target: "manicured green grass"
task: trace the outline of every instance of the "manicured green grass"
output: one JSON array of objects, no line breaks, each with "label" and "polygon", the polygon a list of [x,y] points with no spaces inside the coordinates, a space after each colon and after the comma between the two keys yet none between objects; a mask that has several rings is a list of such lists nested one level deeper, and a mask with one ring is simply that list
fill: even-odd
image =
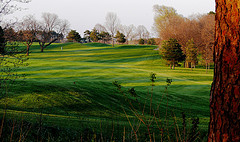
[{"label": "manicured green grass", "polygon": [[[50,125],[78,129],[84,119],[92,122],[106,120],[106,122],[117,121],[124,125],[128,125],[125,115],[122,108],[126,110],[129,115],[133,117],[133,113],[129,110],[129,106],[124,97],[111,83],[116,80],[122,84],[124,90],[134,87],[138,95],[139,102],[144,105],[147,98],[146,108],[149,108],[149,96],[151,88],[150,73],[157,73],[157,79],[153,88],[153,106],[156,107],[161,101],[160,109],[162,114],[165,114],[166,107],[173,111],[179,118],[182,111],[186,113],[188,117],[200,117],[201,124],[201,128],[206,130],[209,116],[209,97],[213,71],[211,70],[207,75],[204,68],[197,68],[192,71],[188,68],[178,67],[174,70],[169,69],[159,55],[157,50],[153,50],[157,46],[123,45],[119,45],[112,47],[108,45],[96,43],[83,44],[73,43],[68,43],[64,44],[54,44],[46,48],[42,54],[38,45],[36,44],[31,47],[31,51],[28,62],[29,66],[21,68],[18,72],[27,75],[25,81],[18,81],[9,94],[9,99],[2,98],[0,101],[1,108],[7,102],[8,106],[9,116],[10,117],[22,114],[26,119],[34,116],[38,117],[40,113],[44,116],[46,125]],[[173,80],[172,85],[168,88],[167,99],[165,94],[166,79],[169,78]],[[132,96],[130,100],[136,100]],[[164,99],[160,100],[164,94]]]}]

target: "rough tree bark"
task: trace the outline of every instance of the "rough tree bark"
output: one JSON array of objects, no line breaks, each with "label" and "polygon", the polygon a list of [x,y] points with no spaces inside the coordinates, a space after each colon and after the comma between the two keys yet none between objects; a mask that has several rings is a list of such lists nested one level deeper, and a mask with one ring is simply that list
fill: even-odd
[{"label": "rough tree bark", "polygon": [[239,51],[240,41],[240,0],[216,0],[216,23],[215,28],[216,32],[215,35],[214,58],[215,67],[214,74],[214,78],[211,90],[210,103],[210,118],[208,140],[210,142],[240,142],[240,88],[240,55]]}]

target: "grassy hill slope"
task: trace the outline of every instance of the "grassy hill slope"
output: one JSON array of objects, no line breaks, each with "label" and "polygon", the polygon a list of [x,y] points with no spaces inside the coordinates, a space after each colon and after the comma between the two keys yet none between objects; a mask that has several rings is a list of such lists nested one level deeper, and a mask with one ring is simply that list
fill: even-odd
[{"label": "grassy hill slope", "polygon": [[[150,108],[149,95],[152,89],[151,82],[149,77],[150,73],[156,73],[157,79],[153,88],[153,106],[156,108],[161,101],[160,109],[162,114],[164,114],[167,106],[179,116],[183,110],[190,117],[200,117],[204,128],[206,130],[209,114],[209,93],[212,80],[212,71],[206,75],[204,68],[197,68],[192,71],[187,68],[178,67],[174,70],[170,70],[159,56],[158,51],[153,50],[157,46],[124,45],[120,45],[113,47],[104,44],[94,43],[84,44],[70,43],[64,44],[54,44],[47,48],[41,54],[40,49],[36,44],[32,47],[28,62],[29,66],[21,68],[18,72],[28,75],[24,81],[19,81],[9,93],[9,99],[1,98],[0,103],[2,109],[7,101],[8,107],[8,117],[15,116],[23,117],[32,121],[41,114],[44,118],[45,124],[76,129],[87,120],[89,125],[95,125],[95,123],[104,120],[111,122],[110,120],[119,121],[120,123],[128,125],[123,108],[124,108],[131,117],[135,116],[131,112],[128,104],[125,98],[111,83],[116,80],[122,84],[124,90],[134,87],[138,96],[138,100],[142,105],[146,104],[146,108]],[[168,90],[168,99],[166,99],[165,87],[167,78],[174,80]],[[130,96],[130,100],[134,101],[136,98]],[[163,100],[160,98],[165,95]]]}]

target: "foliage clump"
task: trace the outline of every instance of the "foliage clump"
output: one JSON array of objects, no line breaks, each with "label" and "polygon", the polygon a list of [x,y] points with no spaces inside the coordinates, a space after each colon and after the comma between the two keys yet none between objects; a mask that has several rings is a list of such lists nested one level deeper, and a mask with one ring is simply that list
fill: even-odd
[{"label": "foliage clump", "polygon": [[125,43],[126,41],[125,35],[124,34],[119,32],[118,30],[117,33],[115,37],[116,38],[118,43]]},{"label": "foliage clump", "polygon": [[156,42],[154,38],[151,38],[147,40],[147,44],[150,45],[156,45]]},{"label": "foliage clump", "polygon": [[187,65],[189,62],[192,70],[192,67],[196,65],[198,59],[197,58],[198,54],[198,50],[197,47],[196,47],[194,42],[193,39],[189,40],[186,44],[186,61]]},{"label": "foliage clump", "polygon": [[99,40],[99,34],[97,30],[93,29],[90,34],[90,37],[91,41],[96,42]]},{"label": "foliage clump", "polygon": [[140,38],[142,39],[139,39],[139,44],[143,45],[145,43],[144,39]]},{"label": "foliage clump", "polygon": [[169,40],[165,40],[163,41],[161,46],[160,53],[161,54],[163,59],[167,60],[169,62],[171,70],[172,68],[174,69],[176,64],[179,62],[183,61],[185,60],[185,56],[182,51],[181,46],[176,39],[170,38]]},{"label": "foliage clump", "polygon": [[68,34],[67,38],[69,42],[80,42],[81,38],[80,34],[75,30],[71,30]]}]

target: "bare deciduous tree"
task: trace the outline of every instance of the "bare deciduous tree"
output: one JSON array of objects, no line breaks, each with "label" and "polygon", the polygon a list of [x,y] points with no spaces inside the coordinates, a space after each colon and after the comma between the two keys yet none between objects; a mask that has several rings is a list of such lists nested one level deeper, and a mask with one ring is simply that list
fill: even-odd
[{"label": "bare deciduous tree", "polygon": [[[197,47],[199,52],[202,53],[207,45],[209,46],[213,41],[214,33],[214,17],[213,19],[211,15],[193,15],[189,18],[182,17],[182,16],[177,14],[175,9],[170,7],[160,6],[156,5],[155,7],[154,5],[155,15],[155,19],[154,28],[158,34],[160,41],[170,39],[168,38],[173,38],[177,39],[180,44],[184,47],[185,47],[188,40],[193,39]],[[185,48],[183,48],[184,54],[185,52]]]},{"label": "bare deciduous tree", "polygon": [[133,39],[134,38],[136,34],[133,32],[136,32],[136,27],[132,24],[128,26],[126,25],[121,25],[119,29],[125,36],[125,37],[127,41],[126,41],[128,45],[128,41]]},{"label": "bare deciduous tree", "polygon": [[108,13],[107,13],[106,17],[105,21],[106,19],[105,25],[106,23],[106,28],[108,29],[111,34],[112,38],[112,45],[114,48],[114,37],[117,31],[120,24],[120,20],[118,19],[117,14],[110,12]]},{"label": "bare deciduous tree", "polygon": [[141,39],[148,39],[150,34],[146,27],[142,25],[139,25],[137,28],[137,34],[140,40]]},{"label": "bare deciduous tree", "polygon": [[206,74],[209,68],[211,62],[213,62],[213,49],[214,43],[215,23],[215,15],[213,14],[206,14],[208,15],[204,15],[199,18],[199,22],[201,31],[201,35],[202,47],[200,50],[201,50],[202,56],[205,61],[206,69]]},{"label": "bare deciduous tree", "polygon": [[157,33],[161,41],[162,40],[168,40],[169,38],[170,37],[166,38],[164,37],[164,33],[162,32],[164,32],[168,29],[167,26],[170,22],[169,19],[172,17],[178,16],[178,14],[177,14],[175,9],[171,7],[155,5],[154,4],[153,9],[155,13],[154,22],[155,20],[154,25],[153,29],[154,27],[154,29]]},{"label": "bare deciduous tree", "polygon": [[60,22],[60,20],[56,14],[50,13],[44,13],[43,12],[42,17],[43,20],[41,26],[42,24],[43,31],[49,32],[55,30]]},{"label": "bare deciduous tree", "polygon": [[31,46],[36,38],[37,31],[39,30],[40,26],[38,22],[33,15],[29,15],[25,17],[24,17],[22,22],[19,23],[19,30],[18,35],[20,39],[19,40],[23,42],[23,43],[27,48],[26,54],[27,56],[29,55],[29,51]]},{"label": "bare deciduous tree", "polygon": [[104,26],[100,24],[96,24],[94,27],[94,29],[98,31],[99,33],[103,32],[107,32],[107,30]]},{"label": "bare deciduous tree", "polygon": [[67,20],[60,20],[56,14],[48,13],[43,13],[42,17],[43,21],[40,24],[41,26],[36,37],[38,39],[40,47],[41,47],[41,51],[42,53],[45,48],[61,38],[63,38],[64,34],[66,34],[69,28],[69,24]]},{"label": "bare deciduous tree", "polygon": [[0,0],[0,23],[2,20],[2,16],[5,15],[10,14],[17,10],[21,9],[22,8],[18,7],[16,3],[14,4],[12,3],[16,2],[23,3],[28,3],[32,0]]}]

